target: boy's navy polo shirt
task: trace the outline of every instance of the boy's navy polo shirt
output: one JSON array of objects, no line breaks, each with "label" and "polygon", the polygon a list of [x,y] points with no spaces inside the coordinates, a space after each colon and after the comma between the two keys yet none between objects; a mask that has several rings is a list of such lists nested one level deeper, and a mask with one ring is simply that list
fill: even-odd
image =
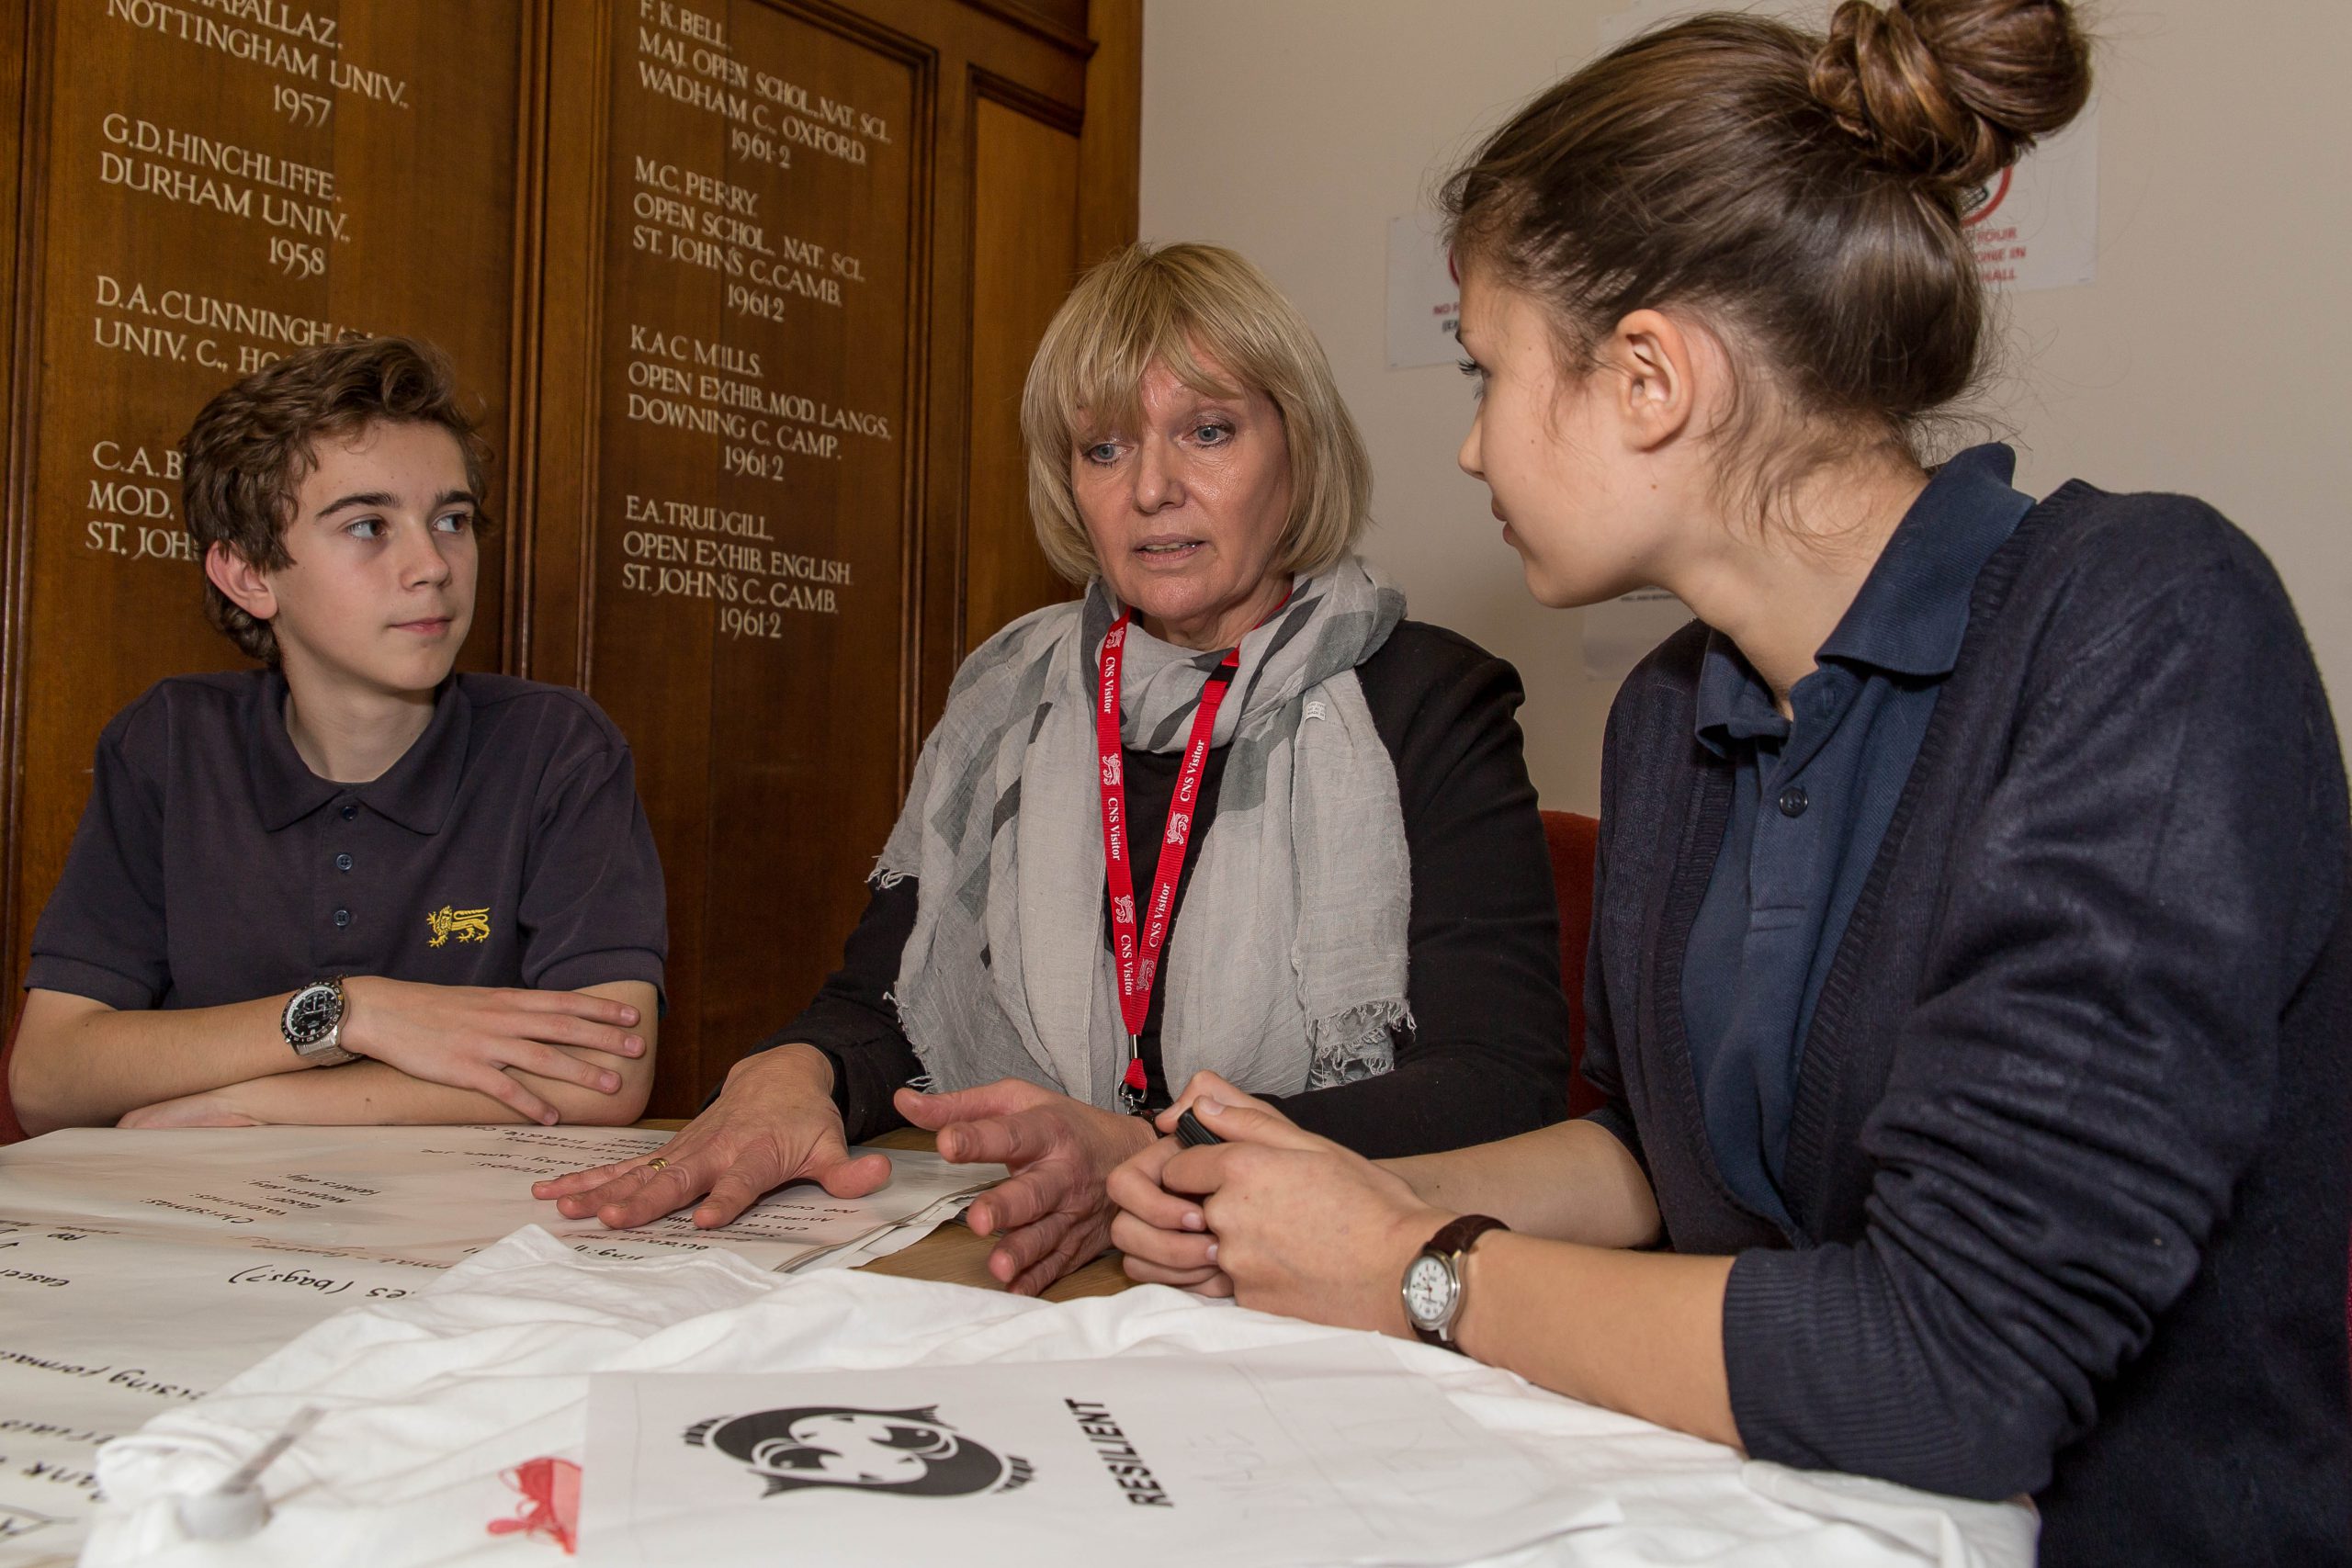
[{"label": "boy's navy polo shirt", "polygon": [[443,684],[427,728],[391,769],[371,783],[341,785],[311,773],[285,731],[283,676],[261,671],[165,679],[108,724],[97,746],[92,788],[62,877],[37,925],[25,986],[88,997],[119,1010],[210,1007],[283,993],[326,976],[365,975],[445,985],[571,989],[618,980],[661,984],[667,941],[663,880],[624,739],[591,699],[574,690],[495,675],[457,674]]},{"label": "boy's navy polo shirt", "polygon": [[1681,990],[1685,1033],[1711,1147],[1729,1189],[1754,1212],[1786,1227],[1790,1219],[1779,1188],[1805,1034],[1826,976],[1917,754],[1942,683],[1956,663],[1977,575],[2034,503],[2009,485],[2016,459],[2006,445],[1971,447],[1940,468],[1901,521],[1839,624],[1817,653],[1817,666],[1790,691],[1793,720],[1781,716],[1768,685],[1720,632],[1709,637],[1694,699],[1696,740],[1736,768],[1729,820],[1687,948]]}]

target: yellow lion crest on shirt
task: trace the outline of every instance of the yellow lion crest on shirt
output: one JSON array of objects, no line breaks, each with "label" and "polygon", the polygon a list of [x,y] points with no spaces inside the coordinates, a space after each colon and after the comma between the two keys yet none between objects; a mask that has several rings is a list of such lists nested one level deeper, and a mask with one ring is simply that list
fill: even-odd
[{"label": "yellow lion crest on shirt", "polygon": [[432,934],[426,945],[435,949],[443,946],[454,936],[458,942],[486,942],[490,937],[489,908],[458,910],[446,905],[442,908],[427,913],[426,919]]}]

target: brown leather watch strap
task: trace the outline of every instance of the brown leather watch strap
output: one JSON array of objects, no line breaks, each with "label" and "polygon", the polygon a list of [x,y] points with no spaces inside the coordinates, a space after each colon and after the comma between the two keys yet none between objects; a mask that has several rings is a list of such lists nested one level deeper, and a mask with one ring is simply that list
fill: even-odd
[{"label": "brown leather watch strap", "polygon": [[1473,1214],[1458,1217],[1440,1229],[1424,1247],[1423,1252],[1457,1255],[1466,1252],[1478,1237],[1492,1230],[1506,1230],[1510,1228],[1504,1222],[1491,1217]]}]

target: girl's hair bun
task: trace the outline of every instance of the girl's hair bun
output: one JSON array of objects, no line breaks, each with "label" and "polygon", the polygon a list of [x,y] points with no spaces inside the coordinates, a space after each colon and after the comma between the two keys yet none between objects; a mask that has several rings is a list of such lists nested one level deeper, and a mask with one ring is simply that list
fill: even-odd
[{"label": "girl's hair bun", "polygon": [[1844,0],[1832,18],[1828,36],[1811,64],[1809,90],[1876,161],[1943,194],[1955,194],[1983,182],[2017,160],[2037,138],[2064,127],[2082,109],[2090,90],[2088,47],[2065,0],[1893,0],[1883,7],[1868,0]]}]

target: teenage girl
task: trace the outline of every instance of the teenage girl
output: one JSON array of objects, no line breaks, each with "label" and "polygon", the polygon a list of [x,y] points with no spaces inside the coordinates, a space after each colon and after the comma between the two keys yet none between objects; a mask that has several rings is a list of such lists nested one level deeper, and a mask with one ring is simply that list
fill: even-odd
[{"label": "teenage girl", "polygon": [[1697,614],[1631,675],[1608,723],[1584,1070],[1609,1103],[1589,1118],[1456,1153],[1374,1164],[1304,1133],[1213,1078],[1185,1096],[1224,1147],[1153,1146],[1113,1177],[1128,1271],[1294,1314],[1436,1340],[1565,1393],[1798,1466],[1839,1469],[1977,1498],[2035,1497],[2046,1563],[2352,1561],[2352,1446],[2345,1322],[2352,1019],[2346,795],[2335,723],[2290,601],[2259,549],[2204,503],[2069,482],[2039,502],[2013,488],[2010,451],[1984,445],[1927,468],[1917,434],[1978,375],[1988,315],[1960,217],[1976,191],[2085,104],[2088,55],[2069,6],[2052,0],[1852,0],[1821,38],[1754,17],[1704,17],[1637,38],[1544,93],[1493,137],[1448,187],[1465,350],[1482,397],[1460,459],[1485,484],[1537,599],[1563,607],[1663,586]]}]

